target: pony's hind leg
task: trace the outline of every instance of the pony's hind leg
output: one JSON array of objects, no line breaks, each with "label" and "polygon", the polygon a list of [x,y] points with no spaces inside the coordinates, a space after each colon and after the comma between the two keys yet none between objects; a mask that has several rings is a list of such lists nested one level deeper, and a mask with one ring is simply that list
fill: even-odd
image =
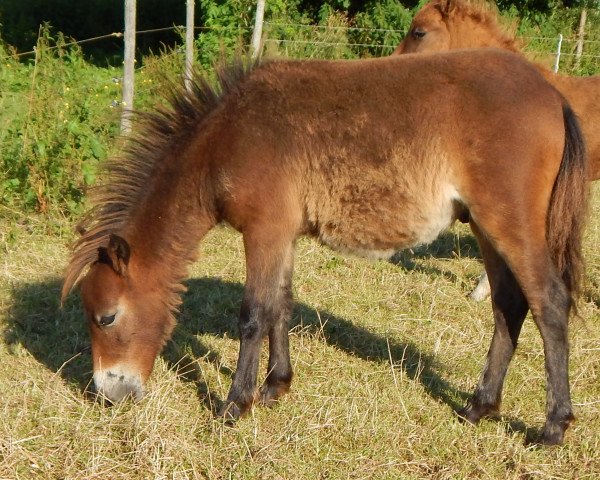
[{"label": "pony's hind leg", "polygon": [[487,356],[487,360],[477,387],[472,397],[465,408],[460,411],[459,415],[470,422],[475,423],[485,416],[492,416],[498,413],[501,401],[502,388],[509,363],[515,350],[522,325],[528,310],[528,305],[523,293],[514,276],[503,259],[479,230],[472,221],[471,226],[478,240],[491,286],[492,294],[492,305],[495,323],[493,338]]},{"label": "pony's hind leg", "polygon": [[488,277],[487,272],[484,271],[479,277],[478,282],[476,286],[469,296],[474,301],[480,302],[486,299],[491,293],[489,281]]},{"label": "pony's hind leg", "polygon": [[566,429],[574,418],[572,408],[568,375],[568,357],[569,353],[568,336],[568,321],[571,304],[571,298],[563,281],[556,272],[552,271],[549,275],[544,297],[538,306],[532,307],[533,317],[542,337],[544,345],[546,375],[547,379],[546,397],[547,401],[546,410],[546,421],[541,435],[540,442],[550,445],[562,444]]},{"label": "pony's hind leg", "polygon": [[239,322],[240,348],[236,370],[231,388],[220,415],[230,419],[236,419],[248,411],[256,400],[257,378],[260,354],[263,338],[268,334],[270,351],[268,375],[261,392],[262,400],[269,403],[288,390],[292,379],[292,372],[288,346],[287,327],[291,309],[291,282],[294,239],[287,233],[269,231],[269,226],[261,230],[257,228],[244,233],[247,275]]},{"label": "pony's hind leg", "polygon": [[[513,352],[528,304],[543,340],[547,383],[546,390],[546,421],[539,442],[546,444],[562,444],[565,430],[573,418],[568,379],[568,322],[571,300],[566,286],[551,259],[546,242],[544,229],[535,227],[530,223],[529,228],[511,229],[511,225],[489,224],[493,227],[485,231],[487,235],[494,239],[494,246],[481,234],[477,224],[474,229],[480,240],[491,283],[495,324],[495,330],[483,375],[471,401],[462,415],[470,421],[476,421],[498,404],[505,371]],[[498,252],[502,252],[502,261]]]}]

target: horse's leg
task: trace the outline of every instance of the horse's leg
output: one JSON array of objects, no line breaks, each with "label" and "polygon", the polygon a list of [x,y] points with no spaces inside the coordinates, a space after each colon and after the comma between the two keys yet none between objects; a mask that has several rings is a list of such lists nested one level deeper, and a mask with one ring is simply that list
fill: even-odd
[{"label": "horse's leg", "polygon": [[270,358],[271,380],[267,380],[268,385],[279,385],[287,382],[285,389],[289,388],[292,376],[289,355],[286,330],[285,343],[281,345],[273,345],[284,340],[281,331],[287,324],[287,318],[290,312],[291,296],[290,290],[294,239],[287,233],[277,232],[267,226],[262,229],[258,227],[244,233],[247,275],[239,322],[240,348],[236,371],[229,394],[220,414],[231,419],[237,419],[251,408],[255,400],[260,352],[264,336],[269,334],[272,354]]},{"label": "horse's leg", "polygon": [[515,350],[522,325],[528,310],[528,305],[523,293],[514,276],[503,259],[479,230],[472,221],[471,226],[478,240],[491,286],[493,311],[495,323],[493,338],[487,356],[487,360],[477,387],[466,407],[459,412],[462,417],[472,423],[476,423],[482,417],[496,414],[500,407],[503,384],[509,363]]},{"label": "horse's leg", "polygon": [[[568,376],[568,322],[571,303],[569,292],[550,257],[546,241],[545,218],[537,220],[537,226],[530,218],[531,223],[517,230],[513,226],[496,220],[489,222],[486,234],[495,239],[494,248],[502,252],[527,301],[535,322],[542,336],[544,347],[547,384],[546,391],[546,420],[540,441],[546,444],[562,444],[564,433],[573,418]],[[516,315],[523,307],[520,301],[511,306],[509,300],[505,306],[496,299],[494,310],[500,308]],[[489,271],[493,298],[501,294],[495,284],[496,280],[492,280],[492,271]],[[487,398],[476,392],[473,405],[492,399],[488,392]],[[467,412],[465,416],[476,421],[480,409],[474,408],[471,415]],[[492,343],[491,351],[496,350],[495,344],[497,336],[495,333]],[[489,392],[493,392],[494,381],[489,382],[490,387]],[[504,358],[507,358],[509,350],[507,349]],[[482,380],[483,387],[489,384]],[[497,327],[499,317],[495,316]],[[500,346],[508,344],[501,341]],[[498,361],[497,366],[501,366],[502,362]]]},{"label": "horse's leg", "polygon": [[541,442],[550,445],[561,444],[566,430],[574,417],[572,409],[568,376],[568,358],[569,354],[568,335],[568,322],[571,300],[563,281],[555,274],[549,278],[550,283],[546,291],[546,300],[539,309],[533,310],[533,316],[542,337],[544,345],[546,375],[547,379],[546,397],[547,401],[546,410],[546,420],[541,437]]},{"label": "horse's leg", "polygon": [[488,277],[487,272],[484,271],[480,276],[477,285],[470,295],[470,298],[475,301],[480,302],[489,296],[491,292],[491,289]]},{"label": "horse's leg", "polygon": [[281,396],[289,391],[293,375],[289,350],[289,322],[292,311],[292,290],[291,285],[293,265],[293,250],[290,249],[283,273],[279,292],[280,298],[278,302],[279,308],[273,312],[268,332],[269,344],[269,356],[267,374],[265,381],[260,390],[260,402],[266,405],[271,405]]}]

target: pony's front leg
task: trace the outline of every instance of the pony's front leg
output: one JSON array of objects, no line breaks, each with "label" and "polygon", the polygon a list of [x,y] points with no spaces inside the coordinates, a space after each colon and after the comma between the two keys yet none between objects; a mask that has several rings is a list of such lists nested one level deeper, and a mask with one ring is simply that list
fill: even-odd
[{"label": "pony's front leg", "polygon": [[263,338],[266,328],[264,307],[252,294],[245,293],[241,308],[239,323],[240,348],[235,375],[226,401],[218,414],[230,420],[237,419],[249,410],[254,402],[260,353]]},{"label": "pony's front leg", "polygon": [[239,319],[240,349],[235,376],[225,404],[219,414],[229,419],[237,419],[249,410],[257,399],[257,377],[260,353],[263,339],[268,334],[270,347],[269,368],[265,382],[260,393],[260,400],[268,405],[290,389],[292,374],[288,343],[288,322],[291,312],[291,284],[293,249],[293,238],[262,230],[255,235],[245,231],[244,238],[247,268],[247,280]]},{"label": "pony's front leg", "polygon": [[287,270],[284,276],[284,280],[285,284],[281,286],[281,300],[277,302],[279,306],[268,331],[269,343],[269,358],[267,374],[265,381],[260,390],[260,402],[269,406],[276,402],[279,397],[288,392],[291,385],[293,374],[289,350],[289,319],[291,318],[292,306],[292,299],[291,284],[292,270],[291,265],[292,255],[290,252],[290,266]]}]

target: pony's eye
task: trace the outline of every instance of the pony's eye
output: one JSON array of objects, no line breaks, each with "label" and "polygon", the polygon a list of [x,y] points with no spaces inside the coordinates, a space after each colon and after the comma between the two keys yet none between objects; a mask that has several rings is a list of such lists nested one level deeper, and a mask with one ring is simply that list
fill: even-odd
[{"label": "pony's eye", "polygon": [[423,38],[426,34],[426,32],[422,29],[418,27],[415,27],[412,31],[412,35],[415,39],[419,39]]},{"label": "pony's eye", "polygon": [[98,322],[100,326],[107,326],[113,323],[115,319],[116,314],[112,314],[114,315],[101,316]]}]

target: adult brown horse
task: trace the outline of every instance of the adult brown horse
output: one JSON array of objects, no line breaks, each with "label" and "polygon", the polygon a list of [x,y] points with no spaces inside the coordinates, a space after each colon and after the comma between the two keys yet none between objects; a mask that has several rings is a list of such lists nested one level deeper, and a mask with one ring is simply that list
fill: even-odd
[{"label": "adult brown horse", "polygon": [[[171,332],[187,265],[195,259],[198,241],[219,222],[227,222],[243,234],[247,276],[240,316],[240,351],[234,380],[221,414],[233,420],[248,411],[255,402],[271,404],[290,388],[292,374],[288,343],[294,244],[299,235],[313,235],[334,249],[379,257],[433,239],[457,217],[469,217],[499,299],[494,305],[496,328],[483,377],[463,415],[473,422],[498,409],[505,372],[525,314],[530,308],[545,343],[547,377],[547,418],[540,441],[550,444],[560,443],[573,416],[569,391],[567,330],[572,298],[577,294],[581,272],[581,233],[587,199],[585,151],[575,117],[563,98],[532,66],[509,52],[484,51],[395,57],[355,61],[278,61],[247,69],[240,63],[219,71],[217,88],[198,77],[192,92],[177,89],[168,108],[150,114],[122,157],[109,164],[107,181],[97,189],[96,204],[82,226],[64,282],[63,299],[82,275],[81,292],[91,334],[94,381],[98,392],[115,402],[129,395],[139,399],[156,357]],[[270,341],[266,381],[257,393],[259,354],[264,336]]]},{"label": "adult brown horse", "polygon": [[[469,2],[465,0],[434,0],[423,7],[414,17],[406,37],[395,50],[395,54],[422,52],[440,52],[454,49],[488,47],[500,48],[515,52],[520,52],[520,43],[509,28],[503,26],[495,6],[482,2]],[[577,115],[583,130],[588,154],[590,180],[600,180],[600,76],[574,77],[556,74],[544,67],[537,66],[549,82],[555,86],[568,100]],[[486,274],[483,274],[470,297],[480,302],[490,294],[490,287]]]}]

